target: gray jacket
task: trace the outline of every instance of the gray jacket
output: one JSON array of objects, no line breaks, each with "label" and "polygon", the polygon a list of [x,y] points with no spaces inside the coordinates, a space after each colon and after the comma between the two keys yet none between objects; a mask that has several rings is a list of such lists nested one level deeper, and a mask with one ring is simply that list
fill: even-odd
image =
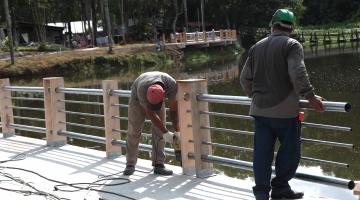
[{"label": "gray jacket", "polygon": [[279,32],[274,32],[268,37],[263,39],[250,48],[248,56],[240,76],[240,83],[245,91],[252,100],[252,104],[250,108],[250,115],[257,116],[280,118],[288,118],[297,117],[299,110],[299,96],[303,96],[307,99],[314,96],[313,86],[310,83],[304,62],[304,57],[302,45],[294,39],[288,37],[285,33]]}]

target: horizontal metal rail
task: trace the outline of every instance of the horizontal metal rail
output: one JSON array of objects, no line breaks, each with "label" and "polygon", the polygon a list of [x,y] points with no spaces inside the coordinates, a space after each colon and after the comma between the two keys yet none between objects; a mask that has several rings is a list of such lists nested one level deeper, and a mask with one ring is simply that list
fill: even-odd
[{"label": "horizontal metal rail", "polygon": [[[210,145],[214,147],[218,147],[221,148],[234,150],[244,152],[253,152],[254,150],[253,148],[243,147],[238,146],[215,143],[203,141],[202,144]],[[325,160],[314,158],[301,156],[300,159],[306,161],[314,162],[318,163],[323,164],[335,165],[339,167],[348,168],[350,164],[338,162],[333,161]],[[277,152],[274,152],[274,154],[277,154]]]},{"label": "horizontal metal rail", "polygon": [[353,128],[349,127],[336,126],[332,125],[320,124],[305,122],[302,122],[302,125],[306,127],[317,128],[332,130],[348,132],[351,132]]},{"label": "horizontal metal rail", "polygon": [[197,100],[201,101],[205,101],[211,103],[221,103],[232,104],[247,105],[251,105],[251,98],[250,98],[243,96],[238,96],[222,95],[218,95],[202,94],[198,94],[197,96]]},{"label": "horizontal metal rail", "polygon": [[[345,112],[350,112],[351,110],[351,104],[346,102],[339,102],[327,101],[323,101],[324,107],[325,107],[325,111]],[[301,108],[312,109],[312,108],[309,103],[309,101],[305,100],[300,100],[299,104]]]},{"label": "horizontal metal rail", "polygon": [[104,104],[100,102],[95,102],[83,101],[67,100],[57,100],[60,102],[70,103],[77,104],[93,105],[96,105],[103,106]]},{"label": "horizontal metal rail", "polygon": [[[327,176],[310,174],[300,172],[296,172],[295,177],[299,179],[312,180],[321,182],[326,183],[328,183],[347,188],[351,190],[355,187],[355,184],[353,180],[351,180],[339,178]],[[204,161],[214,163],[231,167],[239,168],[247,170],[253,170],[253,164],[254,163],[245,161],[226,158],[210,155],[202,155],[201,158]],[[191,153],[190,152],[189,157],[193,158],[195,156]],[[273,166],[271,171],[275,172],[275,168]]]},{"label": "horizontal metal rail", "polygon": [[8,91],[17,92],[29,92],[38,93],[42,93],[44,92],[44,88],[42,87],[36,87],[20,86],[5,86],[4,89]]},{"label": "horizontal metal rail", "polygon": [[[139,146],[138,146],[140,150],[151,152],[152,150],[152,145],[144,144],[139,144]],[[112,143],[114,145],[120,145],[118,146],[126,147],[126,141],[122,140],[113,140]],[[175,154],[175,153],[174,149],[168,148],[164,148],[164,150],[166,154],[174,156]]]},{"label": "horizontal metal rail", "polygon": [[21,119],[25,120],[36,121],[45,122],[45,119],[35,118],[27,117],[17,116],[13,116],[15,120],[16,119]]},{"label": "horizontal metal rail", "polygon": [[71,111],[59,110],[59,112],[62,112],[68,114],[79,115],[83,116],[98,117],[104,117],[104,115],[91,113],[87,113],[77,112]]},{"label": "horizontal metal rail", "polygon": [[316,144],[321,144],[331,146],[341,147],[354,149],[355,147],[355,145],[354,144],[342,143],[327,141],[312,139],[305,138],[301,138],[302,141],[304,142]]},{"label": "horizontal metal rail", "polygon": [[94,142],[104,144],[106,143],[106,141],[105,137],[101,137],[92,135],[84,134],[75,132],[59,130],[58,133],[60,135],[66,136],[71,138],[80,139],[82,140]]},{"label": "horizontal metal rail", "polygon": [[129,90],[111,90],[110,94],[108,95],[112,95],[122,97],[130,97],[131,95],[131,91]]},{"label": "horizontal metal rail", "polygon": [[[324,145],[340,147],[349,148],[355,148],[355,146],[354,144],[342,143],[327,141],[304,138],[301,138],[301,141],[315,144],[320,144]],[[214,131],[223,132],[234,133],[242,135],[248,135],[253,136],[255,132],[237,130],[231,129],[222,128],[210,127],[201,126],[200,128],[202,129],[206,129]]]},{"label": "horizontal metal rail", "polygon": [[[318,128],[332,130],[348,132],[352,131],[352,128],[350,127],[335,126],[333,125],[320,124],[305,122],[301,122],[302,126],[314,128]],[[253,120],[255,119],[251,116],[245,115],[232,114],[226,113],[212,112],[204,111],[200,111],[200,114],[206,114],[212,116],[226,117],[233,118],[242,119]]]},{"label": "horizontal metal rail", "polygon": [[[198,94],[197,96],[197,100],[202,101],[204,101],[212,103],[221,103],[232,104],[247,105],[251,105],[251,98],[249,98],[244,96],[240,96],[220,95],[202,94]],[[325,111],[349,112],[350,112],[351,108],[351,104],[346,102],[341,102],[323,101],[323,103],[325,107]],[[309,101],[305,100],[300,100],[299,103],[300,108],[312,109],[309,103]]]},{"label": "horizontal metal rail", "polygon": [[75,123],[69,122],[59,121],[59,123],[65,124],[67,125],[81,127],[94,129],[101,130],[105,130],[105,128],[103,127],[95,126],[84,124]]},{"label": "horizontal metal rail", "polygon": [[44,101],[44,98],[39,98],[25,97],[6,97],[7,99],[18,100],[22,100],[37,101]]},{"label": "horizontal metal rail", "polygon": [[232,129],[220,128],[214,127],[210,127],[202,126],[199,128],[204,129],[206,129],[215,131],[222,132],[234,133],[242,135],[248,135],[253,136],[254,134],[254,132],[248,131],[244,131]]},{"label": "horizontal metal rail", "polygon": [[130,107],[126,104],[112,104],[112,106],[116,106],[126,108]]},{"label": "horizontal metal rail", "polygon": [[33,132],[42,133],[46,133],[46,128],[40,127],[31,126],[18,124],[10,124],[9,127],[19,130],[29,131]]},{"label": "horizontal metal rail", "polygon": [[102,96],[103,94],[103,90],[101,89],[96,89],[80,88],[66,88],[60,87],[56,89],[56,92],[60,93],[71,94],[76,94],[91,95]]},{"label": "horizontal metal rail", "polygon": [[42,108],[37,108],[25,107],[13,106],[9,106],[9,108],[11,108],[19,110],[27,110],[40,111],[44,112],[46,110]]},{"label": "horizontal metal rail", "polygon": [[[126,120],[128,120],[128,117],[113,116],[111,116],[115,119]],[[172,123],[170,122],[165,122],[166,125],[172,125]],[[145,120],[145,123],[151,123],[151,120]]]}]

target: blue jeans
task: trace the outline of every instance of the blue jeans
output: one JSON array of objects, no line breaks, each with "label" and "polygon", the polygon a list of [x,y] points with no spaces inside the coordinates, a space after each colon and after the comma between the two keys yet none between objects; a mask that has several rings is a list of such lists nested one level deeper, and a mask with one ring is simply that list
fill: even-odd
[{"label": "blue jeans", "polygon": [[[265,200],[269,199],[269,193],[272,188],[272,193],[280,193],[291,189],[288,182],[294,175],[298,166],[300,158],[300,148],[301,142],[300,138],[301,128],[301,124],[298,120],[298,118],[271,118],[254,116],[255,120],[254,152],[253,161],[253,167],[256,185],[253,188],[253,192],[257,200]],[[271,169],[274,155],[274,151],[276,139],[279,139],[280,145],[276,158],[275,165],[275,172],[276,176],[270,182],[272,171]]]}]

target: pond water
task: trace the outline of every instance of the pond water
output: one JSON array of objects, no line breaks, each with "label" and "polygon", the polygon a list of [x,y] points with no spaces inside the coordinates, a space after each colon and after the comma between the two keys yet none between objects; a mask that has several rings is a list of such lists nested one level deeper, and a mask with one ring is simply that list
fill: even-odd
[{"label": "pond water", "polygon": [[[305,122],[351,127],[353,132],[345,132],[313,128],[303,128],[302,137],[307,138],[355,144],[356,148],[352,149],[305,143],[302,144],[302,156],[350,164],[349,169],[329,164],[322,164],[306,161],[301,161],[301,167],[311,169],[323,174],[355,180],[360,180],[360,137],[360,55],[356,49],[334,50],[306,51],[306,64],[312,83],[316,89],[316,93],[331,101],[350,102],[353,108],[350,113],[341,113],[333,112],[317,113],[313,111],[305,110]],[[162,70],[169,73],[178,79],[203,77],[209,79],[209,93],[223,95],[244,95],[239,83],[239,76],[241,69],[241,57],[229,62],[219,62],[206,65],[203,70],[193,71],[189,65],[186,71],[167,69]],[[237,134],[218,132],[212,132],[212,138],[213,142],[252,148],[252,136],[242,136]],[[232,129],[253,131],[253,121],[249,120],[215,117],[211,117],[211,126]],[[252,161],[252,153],[213,147],[214,155],[249,161]],[[248,111],[248,106],[217,104],[210,104],[210,111],[247,115]],[[78,87],[101,88],[101,80],[95,78],[76,82],[76,77],[70,77],[65,82],[65,87]],[[70,122],[103,126],[104,122],[102,118],[67,115],[66,121]],[[215,165],[215,171],[234,177],[242,178],[251,177],[252,172]],[[102,113],[102,106],[67,104],[66,110],[78,112],[95,113]],[[115,75],[106,78],[120,80],[120,89],[129,89],[133,79],[146,69],[140,69],[131,76]],[[82,133],[103,136],[103,131],[72,126],[68,126],[66,130]],[[66,99],[88,101],[102,101],[102,97],[66,94]],[[43,112],[37,111],[14,110],[14,115],[40,118],[44,118]],[[104,145],[76,140],[69,140],[69,143],[91,148],[104,149]],[[24,85],[41,86],[41,79],[34,79],[30,81],[19,80],[11,81],[13,85]],[[36,107],[43,107],[43,102],[25,101],[13,101],[17,106]],[[16,119],[15,123],[44,127],[44,123],[33,121]],[[18,131],[23,135],[40,138],[45,137],[41,134],[23,131]],[[180,164],[170,157],[166,160],[170,164]],[[149,159],[149,153],[143,151],[140,157]],[[121,116],[127,116],[127,109],[121,109]],[[126,121],[121,121],[121,128],[126,130]],[[120,99],[121,103],[127,104],[127,99]],[[149,143],[149,139],[144,139],[142,143]],[[144,132],[148,132],[148,125],[144,128]]]}]

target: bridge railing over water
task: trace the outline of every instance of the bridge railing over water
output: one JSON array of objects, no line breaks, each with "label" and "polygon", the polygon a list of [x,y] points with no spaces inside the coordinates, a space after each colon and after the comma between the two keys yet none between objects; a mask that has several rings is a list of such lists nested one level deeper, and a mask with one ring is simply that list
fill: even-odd
[{"label": "bridge railing over water", "polygon": [[[64,87],[63,77],[43,78],[43,87],[33,87],[11,86],[9,79],[0,79],[0,101],[2,130],[4,138],[15,135],[15,130],[21,130],[45,134],[48,146],[60,146],[66,144],[68,138],[72,138],[104,144],[106,149],[106,157],[111,158],[121,155],[122,147],[126,146],[126,142],[120,133],[128,133],[120,127],[120,120],[127,120],[127,116],[120,116],[120,109],[126,109],[128,105],[119,103],[119,98],[130,98],[130,90],[118,90],[118,82],[114,80],[103,80],[101,89],[71,88]],[[241,151],[254,151],[251,148],[211,142],[211,134],[219,133],[223,134],[230,133],[241,135],[254,135],[252,131],[237,130],[211,126],[209,117],[214,116],[248,120],[252,120],[251,116],[226,113],[210,112],[208,103],[218,103],[250,106],[251,98],[239,96],[210,95],[207,91],[207,81],[203,79],[178,80],[178,93],[179,123],[181,135],[181,158],[183,173],[187,175],[195,175],[199,177],[205,177],[213,174],[213,163],[243,169],[252,170],[252,162],[227,158],[213,155],[212,147],[229,149]],[[351,189],[355,188],[355,181],[334,177],[310,174],[298,172],[295,177],[299,178],[308,179],[335,184]],[[74,115],[88,117],[103,118],[105,126],[98,126],[90,124],[83,124],[66,121],[66,115]],[[66,104],[79,104],[103,107],[103,114],[77,112],[64,109]],[[326,111],[347,112],[351,110],[351,105],[347,103],[325,101]],[[341,148],[354,148],[353,144],[340,143],[332,141],[316,140],[308,138],[301,138],[302,142],[333,146]],[[302,122],[302,126],[348,132],[353,129],[348,127]],[[75,126],[104,131],[104,137],[75,132],[67,131],[67,126]],[[65,100],[65,94],[101,96],[103,100],[98,102],[90,101]],[[11,103],[16,100],[29,101],[39,101],[44,102],[44,108],[23,107],[15,106]],[[44,118],[36,118],[14,115],[12,110],[24,110],[44,112]],[[348,164],[339,162],[306,157],[300,158],[312,162],[334,165],[338,167],[349,168]],[[45,126],[34,126],[30,124],[14,124],[14,119],[26,120],[32,122],[42,122]],[[22,94],[39,93],[44,98],[13,95],[16,91]],[[145,144],[139,144],[139,149],[145,151],[152,151],[151,145]],[[301,99],[300,108],[311,109],[307,101]],[[165,152],[169,155],[175,155],[174,149],[165,148]],[[353,192],[360,195],[359,185]],[[145,132],[143,136],[150,137]]]},{"label": "bridge railing over water", "polygon": [[170,43],[176,43],[185,44],[192,45],[190,44],[212,43],[227,42],[231,43],[237,41],[236,30],[225,29],[223,30],[214,31],[216,30],[200,32],[181,32],[171,33],[170,36]]}]

